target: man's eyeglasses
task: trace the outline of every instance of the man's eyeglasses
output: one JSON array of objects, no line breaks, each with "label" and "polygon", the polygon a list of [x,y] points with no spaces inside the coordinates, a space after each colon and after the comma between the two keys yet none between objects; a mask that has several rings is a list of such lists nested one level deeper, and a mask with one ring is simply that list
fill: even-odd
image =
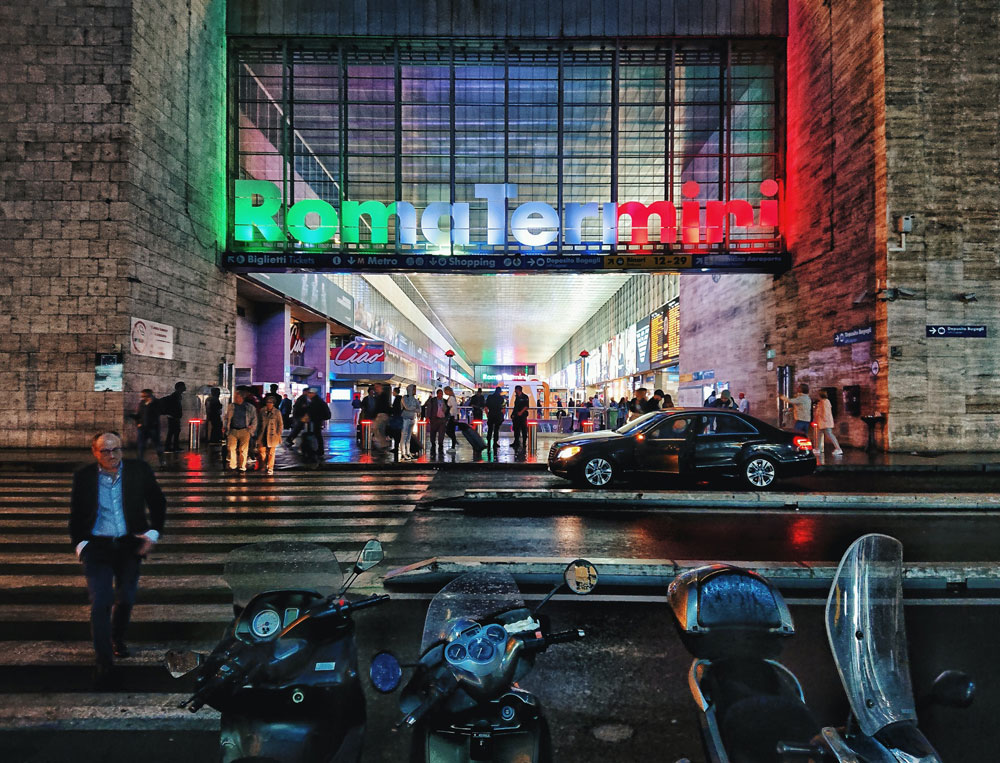
[{"label": "man's eyeglasses", "polygon": [[114,448],[109,448],[99,449],[98,452],[102,454],[109,455],[118,452],[122,451],[122,447],[116,447]]}]

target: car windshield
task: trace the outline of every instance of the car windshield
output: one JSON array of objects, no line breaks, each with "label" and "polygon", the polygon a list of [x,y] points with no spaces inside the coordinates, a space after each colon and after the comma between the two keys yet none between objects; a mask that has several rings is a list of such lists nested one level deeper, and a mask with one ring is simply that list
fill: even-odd
[{"label": "car windshield", "polygon": [[639,430],[660,414],[654,411],[643,415],[627,423],[615,430],[618,434],[629,435]]},{"label": "car windshield", "polygon": [[860,538],[852,544],[842,559],[829,595],[826,611],[827,633],[837,667],[853,712],[863,732],[870,737],[890,724],[906,720],[917,720],[909,669],[903,610],[902,581],[902,546],[898,540],[885,535],[871,534]]},{"label": "car windshield", "polygon": [[473,620],[481,624],[494,615],[526,606],[512,574],[505,572],[470,572],[462,575],[447,585],[434,597],[428,608],[421,644],[421,654],[425,653],[432,646],[446,640],[453,623],[460,619]]},{"label": "car windshield", "polygon": [[316,544],[290,541],[269,541],[236,548],[228,554],[225,561],[223,577],[226,583],[233,591],[234,603],[243,608],[258,593],[277,590],[311,590],[325,596],[337,593],[343,585],[343,575],[336,554],[327,548]]}]

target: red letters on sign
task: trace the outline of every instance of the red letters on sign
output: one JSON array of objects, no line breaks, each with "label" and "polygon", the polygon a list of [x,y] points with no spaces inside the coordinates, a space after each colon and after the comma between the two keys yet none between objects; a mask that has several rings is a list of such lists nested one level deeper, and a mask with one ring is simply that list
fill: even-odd
[{"label": "red letters on sign", "polygon": [[341,347],[331,349],[331,360],[338,366],[354,363],[366,363],[381,362],[385,360],[385,351],[383,345],[353,341]]}]

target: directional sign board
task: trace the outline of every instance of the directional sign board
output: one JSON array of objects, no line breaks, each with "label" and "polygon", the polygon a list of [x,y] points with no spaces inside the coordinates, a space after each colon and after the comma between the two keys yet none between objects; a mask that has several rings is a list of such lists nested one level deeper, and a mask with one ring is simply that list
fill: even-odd
[{"label": "directional sign board", "polygon": [[926,325],[926,337],[941,338],[956,338],[960,337],[975,338],[985,338],[988,336],[987,327],[984,325]]}]

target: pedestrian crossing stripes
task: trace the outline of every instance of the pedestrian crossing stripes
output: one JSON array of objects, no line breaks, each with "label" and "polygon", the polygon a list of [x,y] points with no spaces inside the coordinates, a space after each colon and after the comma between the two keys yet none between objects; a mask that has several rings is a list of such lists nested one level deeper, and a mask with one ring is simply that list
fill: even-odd
[{"label": "pedestrian crossing stripes", "polygon": [[[85,580],[67,537],[71,473],[0,472],[0,730],[49,728],[81,730],[142,729],[210,730],[217,727],[218,714],[207,708],[195,716],[175,706],[184,696],[161,665],[166,649],[209,650],[232,616],[232,596],[221,575],[228,551],[246,544],[277,539],[319,543],[335,551],[345,570],[368,539],[377,537],[384,545],[387,562],[391,563],[397,538],[434,478],[434,471],[369,472],[345,471],[328,472],[284,472],[271,476],[197,471],[156,474],[168,502],[165,533],[143,565],[138,601],[133,611],[128,640],[134,656],[120,661],[123,690],[100,692],[91,689],[92,646],[89,641],[89,612]],[[363,576],[354,589],[358,594],[374,589],[370,578]]]}]

